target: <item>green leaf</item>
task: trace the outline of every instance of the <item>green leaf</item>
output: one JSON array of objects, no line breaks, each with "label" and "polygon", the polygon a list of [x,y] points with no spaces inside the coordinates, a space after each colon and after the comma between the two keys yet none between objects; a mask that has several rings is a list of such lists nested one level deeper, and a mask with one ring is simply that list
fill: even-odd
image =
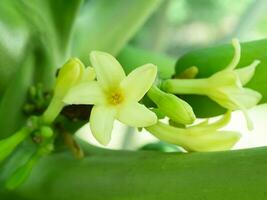
[{"label": "green leaf", "polygon": [[23,124],[25,123],[25,117],[22,111],[22,108],[24,104],[29,86],[31,85],[33,80],[34,66],[34,58],[32,55],[28,55],[25,59],[20,68],[10,81],[10,83],[3,96],[0,102],[0,128],[1,126],[0,138],[4,138],[13,133]]},{"label": "green leaf", "polygon": [[32,51],[39,63],[35,67],[39,72],[40,80],[37,76],[37,80],[44,82],[50,82],[49,86],[54,79],[50,80],[54,75],[56,68],[62,64],[69,55],[70,40],[74,22],[80,7],[82,0],[73,0],[67,3],[62,0],[49,0],[45,1],[41,0],[23,0],[13,1],[3,0],[0,4],[0,31],[1,35],[0,42],[0,92],[4,88],[12,75],[18,70],[19,66],[18,66],[24,55],[25,47],[33,46]]},{"label": "green leaf", "polygon": [[78,14],[78,12],[83,1],[84,0],[72,0],[67,2],[67,4],[65,0],[48,0],[47,3],[51,11],[52,21],[53,19],[53,24],[56,34],[58,44],[59,48],[68,52],[69,45],[69,41],[71,36],[74,23]]},{"label": "green leaf", "polygon": [[162,0],[137,0],[133,1],[117,0],[110,1],[104,0],[91,0],[84,7],[78,21],[75,33],[75,37],[73,45],[74,49],[73,54],[81,58],[84,62],[88,63],[88,56],[90,51],[95,50],[99,50],[108,52],[116,56],[121,49],[138,30],[144,23],[154,10],[158,7]]},{"label": "green leaf", "polygon": [[175,59],[174,59],[170,57],[169,56],[151,52],[146,50],[140,49],[129,45],[122,49],[122,51],[118,54],[117,58],[122,65],[127,74],[134,70],[135,68],[145,64],[148,63],[152,63],[156,65],[157,65],[158,69],[159,77],[163,79],[166,79],[171,77],[174,73]]},{"label": "green leaf", "polygon": [[25,24],[18,13],[14,7],[14,1],[2,0],[0,3],[0,36],[1,34],[0,41],[0,99],[4,89],[7,85],[9,83],[10,79],[16,72],[18,70],[20,61],[23,59],[25,47],[27,46],[27,42],[29,35],[28,31],[26,28]]},{"label": "green leaf", "polygon": [[266,198],[266,184],[267,176],[266,172],[267,162],[267,148],[257,148],[253,149],[206,153],[164,153],[145,151],[134,152],[124,151],[105,150],[98,153],[94,150],[90,149],[86,150],[89,156],[82,160],[76,161],[69,155],[62,153],[49,156],[38,163],[35,167],[31,176],[26,183],[8,196],[10,198],[16,194],[18,200],[24,198],[31,200],[56,200],[60,199],[69,200],[77,199],[81,200],[94,199],[107,199],[111,200],[126,199],[151,200],[163,199],[174,200],[180,199],[187,200],[196,200],[200,199],[211,200],[234,200],[239,199],[248,200],[250,199],[261,200]]},{"label": "green leaf", "polygon": [[[199,70],[199,75],[198,73],[197,78],[208,77],[216,72],[221,70],[226,67],[231,60],[233,56],[234,51],[232,45],[228,44],[226,45],[222,45],[205,49],[196,50],[188,53],[181,57],[177,62],[175,70],[177,75],[181,73],[186,69],[192,66],[197,66]],[[251,81],[245,87],[251,88],[261,93],[263,97],[260,103],[264,103],[267,102],[267,50],[267,39],[263,39],[265,40],[261,40],[243,43],[241,45],[241,60],[237,67],[244,67],[252,63],[256,58],[262,62],[257,66],[255,74]],[[192,95],[182,96],[193,108],[195,113],[199,117],[210,117],[218,115],[224,113],[225,109],[221,107],[216,103],[212,101],[207,97],[203,96]]]}]

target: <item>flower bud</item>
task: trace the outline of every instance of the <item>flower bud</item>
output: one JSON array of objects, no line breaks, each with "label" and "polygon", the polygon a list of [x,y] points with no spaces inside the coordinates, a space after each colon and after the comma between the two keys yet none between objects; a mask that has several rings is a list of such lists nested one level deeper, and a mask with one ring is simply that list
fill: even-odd
[{"label": "flower bud", "polygon": [[11,136],[5,139],[1,140],[0,141],[0,162],[4,160],[7,156],[9,156],[18,145],[30,134],[30,132],[29,128],[24,128],[19,131]]},{"label": "flower bud", "polygon": [[178,145],[182,147],[188,151],[216,151],[227,150],[233,147],[236,142],[240,139],[240,133],[233,131],[219,131],[218,128],[219,128],[229,121],[229,115],[227,115],[220,120],[212,124],[202,123],[198,125],[192,126],[188,128],[179,128],[170,126],[163,123],[159,122],[155,125],[146,128],[148,131],[161,140],[174,144]]},{"label": "flower bud", "polygon": [[156,86],[152,86],[148,93],[148,95],[152,100],[165,115],[175,122],[183,124],[192,124],[196,118],[194,113],[190,105],[186,102],[176,96],[172,94],[166,93],[162,91],[158,88]]},{"label": "flower bud", "polygon": [[56,97],[63,98],[71,87],[76,84],[79,80],[81,80],[83,75],[84,69],[85,68],[82,62],[77,58],[71,58],[61,67],[56,81],[55,90],[55,94],[54,94]]},{"label": "flower bud", "polygon": [[62,66],[57,77],[56,84],[54,90],[54,95],[47,109],[44,113],[43,118],[44,123],[49,124],[55,119],[60,112],[64,106],[63,98],[64,100],[64,98],[72,87],[81,82],[86,81],[91,81],[95,79],[95,73],[93,69],[94,68],[89,67],[85,68],[82,62],[77,58],[71,58]]}]

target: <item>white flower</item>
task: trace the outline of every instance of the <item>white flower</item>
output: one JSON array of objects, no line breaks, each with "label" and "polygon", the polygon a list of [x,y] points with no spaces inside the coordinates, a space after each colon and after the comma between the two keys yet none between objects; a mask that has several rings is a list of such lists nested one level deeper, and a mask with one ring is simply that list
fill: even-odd
[{"label": "white flower", "polygon": [[228,66],[224,69],[214,74],[210,78],[196,79],[192,79],[188,80],[184,79],[167,80],[164,84],[164,89],[169,92],[179,94],[193,94],[206,95],[220,105],[230,110],[241,110],[244,114],[247,120],[248,129],[252,129],[252,124],[249,118],[246,110],[256,105],[260,100],[262,96],[259,92],[248,88],[242,87],[249,82],[252,78],[255,72],[256,67],[261,61],[256,60],[248,66],[239,69],[235,69],[240,59],[240,45],[237,39],[234,39],[232,42],[235,50],[235,54],[232,60]]},{"label": "white flower", "polygon": [[68,104],[94,104],[90,118],[90,127],[94,136],[101,144],[105,145],[109,143],[113,126],[114,120],[117,119],[123,123],[135,127],[144,127],[152,125],[157,122],[157,118],[155,114],[143,105],[138,103],[150,88],[155,80],[157,72],[157,67],[152,64],[147,64],[135,69],[127,77],[122,67],[114,57],[107,53],[97,51],[93,51],[90,55],[91,63],[96,73],[97,81],[91,81],[78,84],[72,88],[64,99],[64,102]]},{"label": "white flower", "polygon": [[148,131],[161,140],[174,144],[178,145],[182,147],[188,151],[215,151],[228,150],[232,148],[240,138],[240,133],[233,131],[229,131],[217,130],[224,126],[229,122],[230,118],[230,112],[228,112],[223,118],[214,123],[210,124],[206,121],[203,123],[185,128],[181,128],[175,127],[159,122],[155,125],[146,128]]}]

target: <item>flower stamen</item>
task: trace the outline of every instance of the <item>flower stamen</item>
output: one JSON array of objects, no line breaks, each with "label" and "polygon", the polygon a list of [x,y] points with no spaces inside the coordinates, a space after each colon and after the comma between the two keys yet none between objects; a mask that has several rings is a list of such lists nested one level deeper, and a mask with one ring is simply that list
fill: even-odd
[{"label": "flower stamen", "polygon": [[117,105],[121,103],[122,103],[123,99],[124,99],[122,93],[119,91],[114,91],[116,92],[112,92],[108,97],[108,102],[113,105]]}]

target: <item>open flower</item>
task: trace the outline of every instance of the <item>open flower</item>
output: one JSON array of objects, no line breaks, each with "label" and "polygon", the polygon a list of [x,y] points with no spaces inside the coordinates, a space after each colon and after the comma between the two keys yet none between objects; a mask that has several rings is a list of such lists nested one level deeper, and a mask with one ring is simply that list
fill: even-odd
[{"label": "open flower", "polygon": [[138,102],[151,87],[156,77],[157,71],[157,67],[152,64],[146,64],[134,70],[126,77],[125,73],[122,67],[114,57],[107,53],[96,51],[90,53],[90,61],[95,70],[97,78],[97,81],[84,82],[73,87],[64,99],[64,102],[68,104],[94,104],[90,118],[90,127],[94,136],[101,144],[105,145],[109,143],[113,126],[114,120],[117,119],[123,123],[135,127],[144,127],[153,125],[157,122],[157,118],[155,114],[143,105],[139,104]]},{"label": "open flower", "polygon": [[218,130],[224,126],[229,122],[230,118],[230,111],[226,115],[216,122],[209,124],[207,120],[203,123],[185,128],[179,128],[168,125],[161,122],[149,127],[145,128],[156,137],[164,141],[181,146],[188,151],[215,151],[226,150],[231,149],[234,145],[240,138],[240,134],[234,131],[230,131]]},{"label": "open flower", "polygon": [[232,42],[235,50],[235,54],[232,60],[228,66],[224,69],[214,74],[210,78],[196,79],[189,79],[191,80],[182,79],[168,80],[164,83],[163,88],[167,91],[172,93],[181,94],[193,94],[206,95],[220,105],[230,110],[242,110],[247,120],[248,129],[252,129],[252,124],[247,114],[247,109],[253,107],[259,102],[262,97],[260,93],[251,89],[242,87],[251,80],[255,72],[256,67],[261,61],[256,60],[248,66],[239,69],[235,69],[240,59],[240,44],[235,38]]},{"label": "open flower", "polygon": [[63,99],[70,89],[75,85],[79,83],[84,82],[91,81],[95,79],[95,73],[93,68],[89,67],[85,68],[85,67],[81,61],[77,58],[70,58],[60,69],[59,73],[57,77],[55,86],[54,90],[54,94],[52,99],[48,107],[44,113],[43,117],[43,121],[48,124],[52,122],[60,112],[64,106],[64,104]]}]

